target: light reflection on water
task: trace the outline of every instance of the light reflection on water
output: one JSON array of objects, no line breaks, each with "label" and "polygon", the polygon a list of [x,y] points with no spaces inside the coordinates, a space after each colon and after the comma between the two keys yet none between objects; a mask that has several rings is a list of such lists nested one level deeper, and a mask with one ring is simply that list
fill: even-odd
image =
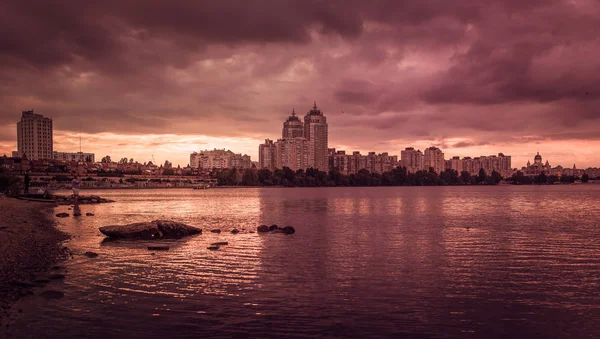
[{"label": "light reflection on water", "polygon": [[[95,217],[60,219],[61,228],[75,236],[67,245],[77,255],[66,263],[66,281],[51,283],[51,287],[65,291],[65,298],[46,302],[35,296],[21,301],[26,312],[8,334],[14,338],[36,337],[126,337],[130,338],[207,337],[389,337],[406,335],[428,337],[598,337],[600,312],[600,225],[600,185],[546,187],[475,187],[290,189],[130,190],[94,192],[118,203],[82,207],[84,212],[96,213]],[[170,246],[169,252],[148,252],[148,242],[104,241],[96,228],[109,224],[119,224],[168,218],[204,228],[204,234],[186,239],[161,241]],[[298,232],[293,236],[248,234],[259,224],[293,225]],[[205,249],[210,243],[228,240],[229,245],[216,252]],[[95,251],[101,256],[93,260],[79,254]],[[232,228],[245,229],[240,235],[229,234]],[[222,234],[207,232],[218,227]]]}]

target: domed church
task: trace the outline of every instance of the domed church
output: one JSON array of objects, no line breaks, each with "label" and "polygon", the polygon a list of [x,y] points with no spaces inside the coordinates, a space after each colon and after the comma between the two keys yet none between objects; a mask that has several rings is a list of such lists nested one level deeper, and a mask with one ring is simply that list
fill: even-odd
[{"label": "domed church", "polygon": [[528,160],[527,166],[522,168],[522,172],[526,175],[531,176],[536,176],[542,173],[549,175],[552,169],[548,161],[544,164],[541,156],[538,151],[534,158],[534,163],[532,164]]}]

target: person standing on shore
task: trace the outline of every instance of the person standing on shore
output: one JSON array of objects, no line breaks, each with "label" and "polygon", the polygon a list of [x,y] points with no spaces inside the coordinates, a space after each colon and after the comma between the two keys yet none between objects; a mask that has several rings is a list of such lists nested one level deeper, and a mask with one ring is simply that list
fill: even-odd
[{"label": "person standing on shore", "polygon": [[24,193],[27,194],[29,193],[29,187],[31,179],[27,171],[24,178]]}]

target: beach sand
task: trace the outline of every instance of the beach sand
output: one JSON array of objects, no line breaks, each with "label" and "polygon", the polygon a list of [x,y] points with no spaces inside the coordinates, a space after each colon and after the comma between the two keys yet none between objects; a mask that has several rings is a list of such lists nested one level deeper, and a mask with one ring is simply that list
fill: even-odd
[{"label": "beach sand", "polygon": [[62,247],[62,242],[68,239],[68,235],[56,229],[50,215],[56,205],[42,202],[31,202],[4,197],[0,197],[0,326],[8,326],[12,306],[20,297],[30,294],[33,286],[38,286],[39,282],[34,280],[43,278],[57,261],[65,257],[68,252]]}]

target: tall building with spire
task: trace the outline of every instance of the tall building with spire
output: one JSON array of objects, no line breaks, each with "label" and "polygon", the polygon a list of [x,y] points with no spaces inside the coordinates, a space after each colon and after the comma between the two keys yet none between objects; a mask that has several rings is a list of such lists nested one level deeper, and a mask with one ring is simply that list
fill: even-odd
[{"label": "tall building with spire", "polygon": [[17,139],[18,155],[21,157],[25,156],[30,160],[49,159],[53,159],[53,132],[52,119],[43,116],[39,114],[34,114],[33,110],[29,111],[23,111],[21,121],[17,123]]},{"label": "tall building with spire", "polygon": [[328,142],[328,127],[326,118],[318,108],[315,101],[312,111],[311,109],[304,117],[304,137],[309,141],[308,167],[311,167],[320,171],[329,171]]},{"label": "tall building with spire", "polygon": [[292,111],[292,115],[288,117],[288,119],[283,123],[282,138],[291,138],[304,137],[304,125],[302,121],[297,117],[294,108]]}]

